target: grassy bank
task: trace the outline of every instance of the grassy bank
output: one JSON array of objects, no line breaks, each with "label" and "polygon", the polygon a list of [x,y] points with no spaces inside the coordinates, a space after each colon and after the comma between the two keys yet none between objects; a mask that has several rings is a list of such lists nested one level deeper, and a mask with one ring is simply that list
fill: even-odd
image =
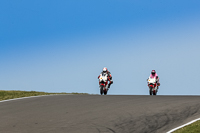
[{"label": "grassy bank", "polygon": [[191,124],[180,129],[173,132],[174,133],[200,133],[200,121],[198,121],[196,122]]},{"label": "grassy bank", "polygon": [[33,96],[44,95],[59,94],[87,94],[85,93],[51,93],[43,92],[29,91],[8,91],[0,90],[0,101],[2,100],[6,100],[11,99],[25,97]]}]

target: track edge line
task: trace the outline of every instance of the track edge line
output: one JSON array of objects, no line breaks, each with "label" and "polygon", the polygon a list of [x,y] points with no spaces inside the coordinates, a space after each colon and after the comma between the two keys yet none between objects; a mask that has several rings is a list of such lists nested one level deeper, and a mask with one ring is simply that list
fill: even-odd
[{"label": "track edge line", "polygon": [[171,133],[181,128],[191,124],[199,120],[200,120],[200,118],[193,120],[185,124],[175,128],[165,133]]},{"label": "track edge line", "polygon": [[0,104],[2,102],[6,102],[11,101],[25,99],[30,98],[41,97],[45,96],[49,96],[62,95],[66,95],[64,94],[52,94],[50,95],[44,95],[32,96],[26,97],[16,98],[5,100],[0,101]]}]

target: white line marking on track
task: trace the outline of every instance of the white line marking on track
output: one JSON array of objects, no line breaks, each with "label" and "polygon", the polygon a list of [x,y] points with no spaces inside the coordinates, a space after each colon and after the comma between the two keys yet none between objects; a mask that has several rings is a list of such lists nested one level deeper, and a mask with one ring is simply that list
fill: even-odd
[{"label": "white line marking on track", "polygon": [[[1,102],[5,102],[10,101],[23,99],[32,98],[38,97],[49,96],[62,95],[62,94],[54,94],[50,95],[44,95],[34,96],[24,97],[11,99],[5,100],[0,101]],[[67,95],[65,94],[63,94],[63,95]],[[72,94],[67,94],[69,95],[70,95]]]},{"label": "white line marking on track", "polygon": [[181,128],[191,124],[199,120],[200,120],[200,118],[196,119],[192,121],[180,126],[169,131],[166,133],[171,133]]}]

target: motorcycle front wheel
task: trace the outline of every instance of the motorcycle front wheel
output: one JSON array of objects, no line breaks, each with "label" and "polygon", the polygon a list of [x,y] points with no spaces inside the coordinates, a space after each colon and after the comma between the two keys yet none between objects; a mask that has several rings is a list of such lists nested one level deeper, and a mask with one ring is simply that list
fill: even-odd
[{"label": "motorcycle front wheel", "polygon": [[102,95],[104,93],[103,88],[104,90],[104,86],[102,84],[100,87],[100,94]]},{"label": "motorcycle front wheel", "polygon": [[149,88],[149,94],[152,95],[152,89],[154,88],[150,87]]}]

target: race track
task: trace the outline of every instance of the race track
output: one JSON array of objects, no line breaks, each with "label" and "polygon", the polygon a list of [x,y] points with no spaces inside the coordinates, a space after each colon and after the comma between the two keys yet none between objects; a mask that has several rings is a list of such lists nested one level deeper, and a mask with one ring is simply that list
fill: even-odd
[{"label": "race track", "polygon": [[145,96],[123,95],[109,95],[105,96],[95,95],[56,95],[52,96],[47,96],[30,98],[4,102],[0,102],[0,132],[3,133],[163,133],[197,118],[200,118],[200,96]]}]

